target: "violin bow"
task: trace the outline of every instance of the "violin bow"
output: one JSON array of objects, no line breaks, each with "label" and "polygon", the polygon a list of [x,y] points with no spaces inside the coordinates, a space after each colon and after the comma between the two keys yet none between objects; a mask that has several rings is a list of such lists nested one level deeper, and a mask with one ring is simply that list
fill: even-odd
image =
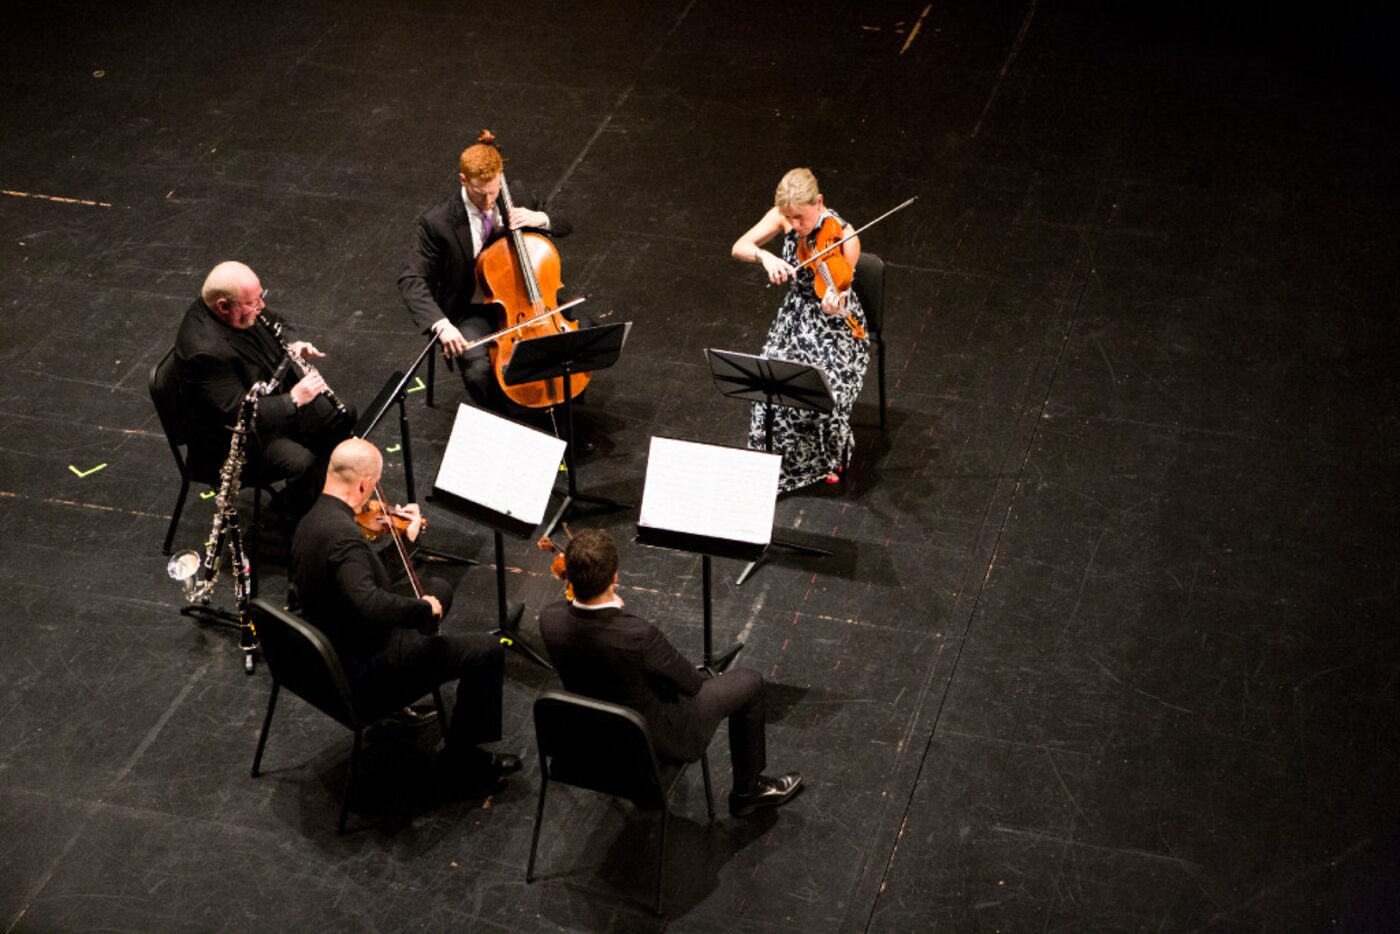
[{"label": "violin bow", "polygon": [[793,267],[794,272],[814,263],[866,230],[870,228],[916,201],[919,196],[914,196],[882,214],[820,252],[810,257],[804,262]]}]

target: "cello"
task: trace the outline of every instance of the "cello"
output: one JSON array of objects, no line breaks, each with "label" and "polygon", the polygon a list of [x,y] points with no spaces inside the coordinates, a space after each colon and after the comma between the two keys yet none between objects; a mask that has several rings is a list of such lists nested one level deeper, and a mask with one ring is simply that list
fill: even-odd
[{"label": "cello", "polygon": [[[509,218],[514,206],[503,172],[499,197],[501,213],[508,232],[490,245],[484,245],[476,262],[476,275],[486,301],[500,306],[498,336],[489,350],[497,382],[507,398],[519,405],[531,408],[546,408],[564,402],[566,390],[569,398],[575,397],[587,387],[590,378],[588,373],[569,375],[567,391],[561,378],[508,386],[503,375],[517,342],[577,330],[579,325],[560,314],[557,305],[557,293],[562,284],[559,254],[548,236],[537,233],[527,233],[509,227]],[[478,142],[495,146],[495,136],[483,129]]]}]

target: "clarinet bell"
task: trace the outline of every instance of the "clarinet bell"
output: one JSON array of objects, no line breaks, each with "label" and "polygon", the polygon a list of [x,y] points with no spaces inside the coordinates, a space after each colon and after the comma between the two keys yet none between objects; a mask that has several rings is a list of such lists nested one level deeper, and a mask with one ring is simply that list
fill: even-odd
[{"label": "clarinet bell", "polygon": [[192,604],[199,598],[197,576],[202,563],[200,555],[195,550],[185,549],[172,556],[167,565],[167,572],[170,578],[181,584],[186,600]]}]

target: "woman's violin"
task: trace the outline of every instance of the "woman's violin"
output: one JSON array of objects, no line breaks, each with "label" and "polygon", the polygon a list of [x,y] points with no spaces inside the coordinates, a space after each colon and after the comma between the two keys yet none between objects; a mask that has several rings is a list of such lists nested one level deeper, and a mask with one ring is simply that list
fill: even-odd
[{"label": "woman's violin", "polygon": [[[821,300],[831,289],[842,295],[850,289],[853,281],[854,269],[841,250],[833,248],[842,240],[844,227],[834,214],[827,213],[809,236],[799,238],[797,245],[798,267],[812,263],[815,272],[814,287],[817,297]],[[844,320],[857,340],[866,339],[866,332],[854,314],[847,314]]]},{"label": "woman's violin", "polygon": [[[849,234],[842,237],[843,226],[832,214],[825,215],[819,225],[808,237],[799,238],[797,246],[797,263],[794,267],[794,272],[809,265],[814,266],[815,273],[814,288],[819,299],[825,296],[828,289],[835,288],[840,292],[848,290],[853,282],[854,270],[840,249],[842,245],[917,200],[915,195]],[[865,339],[866,333],[854,315],[847,315],[846,322],[856,339]]]},{"label": "woman's violin", "polygon": [[[387,519],[399,535],[406,535],[413,519],[406,514],[395,509],[386,509],[380,499],[372,498],[361,512],[355,514],[355,518],[365,538],[370,541],[377,541],[389,532],[388,525],[381,519]],[[420,531],[427,528],[427,518],[423,517]]]}]

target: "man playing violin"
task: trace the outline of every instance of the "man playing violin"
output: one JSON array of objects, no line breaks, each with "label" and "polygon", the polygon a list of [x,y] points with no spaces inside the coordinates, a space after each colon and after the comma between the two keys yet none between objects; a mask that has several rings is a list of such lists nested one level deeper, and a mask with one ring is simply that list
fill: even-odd
[{"label": "man playing violin", "polygon": [[[187,309],[176,338],[174,353],[189,446],[189,468],[194,477],[216,479],[230,451],[231,434],[242,400],[253,384],[270,379],[286,355],[276,336],[263,321],[275,324],[282,320],[264,304],[267,293],[254,271],[244,263],[228,261],[217,264],[203,282],[200,296]],[[312,369],[299,380],[290,370],[273,392],[259,400],[254,426],[257,442],[251,446],[243,481],[286,479],[287,486],[277,500],[289,517],[301,516],[317,496],[326,458],[334,446],[349,435],[354,423],[354,412],[338,412],[326,397],[327,385],[318,371]],[[325,355],[309,342],[295,341],[287,348],[305,361]]]},{"label": "man playing violin", "polygon": [[497,306],[486,304],[475,271],[476,260],[485,246],[508,230],[528,229],[561,238],[572,230],[571,224],[557,213],[544,213],[539,200],[517,181],[510,182],[516,205],[508,218],[503,218],[497,201],[502,185],[503,163],[497,147],[481,142],[462,151],[459,161],[460,188],[442,202],[420,214],[409,258],[398,279],[401,297],[422,333],[437,332],[445,357],[458,360],[467,393],[475,405],[505,413],[508,404],[494,377],[486,344],[469,350],[468,343],[495,332],[499,327]]},{"label": "man playing violin", "polygon": [[[353,438],[340,443],[331,454],[322,493],[296,529],[289,561],[289,577],[296,589],[305,618],[328,636],[340,656],[356,703],[388,711],[413,702],[444,683],[456,679],[456,697],[445,747],[439,758],[444,777],[465,791],[490,791],[502,777],[521,768],[517,755],[488,753],[478,745],[501,739],[503,650],[497,638],[486,633],[443,633],[438,630],[452,603],[452,586],[437,578],[421,578],[422,597],[400,593],[388,569],[355,521],[356,514],[366,508],[379,484],[383,463],[378,449],[366,440]],[[403,507],[408,540],[415,540],[423,522],[417,506]]]}]

